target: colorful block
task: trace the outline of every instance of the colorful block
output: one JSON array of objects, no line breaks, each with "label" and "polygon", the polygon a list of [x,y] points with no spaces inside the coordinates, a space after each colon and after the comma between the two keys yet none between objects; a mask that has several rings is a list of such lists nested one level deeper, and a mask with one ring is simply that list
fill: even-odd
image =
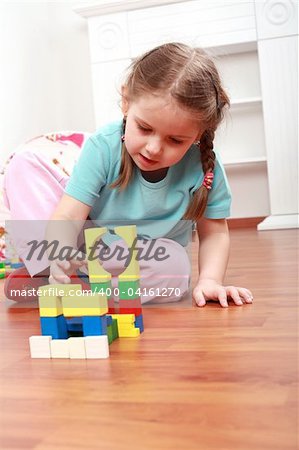
[{"label": "colorful block", "polygon": [[100,316],[106,314],[108,311],[108,306],[107,297],[104,295],[96,294],[92,293],[91,295],[86,294],[81,296],[71,296],[62,298],[62,302],[63,312],[64,316],[75,316],[79,317],[84,316]]},{"label": "colorful block", "polygon": [[51,352],[50,345],[52,338],[51,336],[32,336],[29,338],[30,352],[31,358],[51,358]]},{"label": "colorful block", "polygon": [[140,333],[142,333],[144,331],[143,316],[141,313],[140,315],[136,316],[135,317],[135,328],[139,328],[140,329]]},{"label": "colorful block", "polygon": [[56,317],[63,314],[62,302],[60,297],[42,297],[40,296],[38,302],[39,300],[39,309],[40,317]]},{"label": "colorful block", "polygon": [[68,318],[66,319],[68,332],[83,332],[83,330],[82,317],[76,317],[74,318]]},{"label": "colorful block", "polygon": [[139,263],[137,259],[138,250],[135,248],[137,241],[137,227],[134,225],[130,226],[123,226],[115,227],[114,232],[119,236],[124,239],[124,240],[128,246],[129,250],[131,253],[131,257],[130,262],[126,269],[123,273],[118,276],[119,280],[124,280],[131,281],[140,279],[140,274]]},{"label": "colorful block", "polygon": [[112,322],[112,334],[113,340],[117,339],[119,337],[118,328],[118,324],[116,319],[113,319]]},{"label": "colorful block", "polygon": [[99,283],[106,282],[111,280],[111,274],[104,269],[100,262],[99,258],[97,258],[99,251],[95,250],[97,244],[100,240],[103,235],[107,232],[107,228],[103,227],[103,228],[96,227],[98,228],[92,228],[84,230],[86,247],[88,265],[89,277],[90,283]]},{"label": "colorful block", "polygon": [[89,336],[85,337],[85,344],[86,358],[89,359],[99,359],[108,358],[109,356],[109,346],[107,334],[102,336]]},{"label": "colorful block", "polygon": [[134,325],[130,326],[124,326],[120,325],[122,326],[118,326],[118,329],[119,337],[136,337],[140,335],[140,330],[139,328],[135,328]]},{"label": "colorful block", "polygon": [[122,324],[126,323],[133,324],[135,320],[135,315],[131,313],[132,314],[111,314],[112,319],[116,319],[118,322],[118,323]]},{"label": "colorful block", "polygon": [[68,338],[68,334],[66,321],[65,316],[61,315],[57,317],[40,317],[41,331],[43,336],[50,336],[54,339],[66,339]]},{"label": "colorful block", "polygon": [[68,339],[52,339],[50,343],[51,355],[52,358],[68,358],[70,357],[69,352],[69,346]]},{"label": "colorful block", "polygon": [[70,359],[86,359],[85,342],[85,338],[83,337],[70,337],[68,340],[69,347],[69,351]]},{"label": "colorful block", "polygon": [[106,316],[83,316],[83,335],[86,336],[92,336],[103,335],[107,334],[107,321]]},{"label": "colorful block", "polygon": [[142,314],[142,308],[140,299],[138,298],[139,299],[129,300],[119,300],[119,313],[122,314],[133,314],[138,316],[138,315]]},{"label": "colorful block", "polygon": [[130,300],[138,298],[140,294],[140,285],[139,280],[127,281],[123,280],[119,280],[118,284],[119,292],[119,299]]},{"label": "colorful block", "polygon": [[113,341],[114,340],[113,338],[112,325],[108,325],[110,326],[107,326],[107,334],[109,346]]},{"label": "colorful block", "polygon": [[107,281],[99,283],[90,283],[91,288],[92,292],[102,294],[106,294],[106,295],[108,299],[112,297],[112,291],[111,280],[107,280]]}]

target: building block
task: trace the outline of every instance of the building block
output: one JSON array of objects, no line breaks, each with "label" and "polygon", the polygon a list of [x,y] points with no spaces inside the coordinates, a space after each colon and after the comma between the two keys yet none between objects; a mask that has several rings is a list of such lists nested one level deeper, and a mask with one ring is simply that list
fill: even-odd
[{"label": "building block", "polygon": [[119,337],[136,337],[140,335],[140,330],[139,328],[135,328],[133,324],[131,327],[127,326],[119,326],[118,329]]},{"label": "building block", "polygon": [[24,267],[24,264],[21,262],[14,262],[16,263],[11,263],[11,268],[15,269],[19,268]]},{"label": "building block", "polygon": [[112,328],[113,340],[117,339],[119,337],[118,330],[118,324],[116,319],[112,319]]},{"label": "building block", "polygon": [[135,315],[133,314],[114,314],[110,316],[115,320],[117,320],[118,334],[119,337],[135,337],[139,335],[140,333],[140,329],[135,327]]},{"label": "building block", "polygon": [[143,316],[141,313],[140,315],[136,316],[135,317],[135,328],[139,328],[140,329],[140,333],[142,333],[144,331]]},{"label": "building block", "polygon": [[66,319],[68,332],[83,332],[83,330],[82,317],[76,317],[74,318],[68,318]]},{"label": "building block", "polygon": [[113,337],[112,325],[108,325],[110,326],[107,326],[107,334],[109,346],[113,341],[114,340]]},{"label": "building block", "polygon": [[111,280],[111,274],[104,269],[100,262],[99,258],[96,257],[99,252],[95,251],[93,255],[93,250],[101,239],[102,236],[107,232],[107,228],[103,227],[98,227],[96,228],[91,228],[84,231],[85,238],[88,267],[89,277],[90,283],[102,283]]},{"label": "building block", "polygon": [[107,322],[107,326],[113,325],[112,324],[113,320],[111,316],[112,315],[106,315]]},{"label": "building block", "polygon": [[114,232],[119,236],[125,241],[128,246],[128,248],[131,253],[131,258],[129,264],[124,272],[119,275],[119,281],[124,280],[131,281],[140,279],[140,272],[139,263],[137,259],[138,251],[134,248],[137,241],[137,228],[135,224],[131,226],[123,226],[115,227]]},{"label": "building block", "polygon": [[[76,291],[82,291],[82,287],[81,284],[46,284],[48,285],[40,286],[38,289],[38,293],[39,297],[48,299],[53,297],[56,298],[56,297],[61,298],[65,296],[74,296]],[[42,305],[45,307],[49,307],[51,306],[46,303]]]},{"label": "building block", "polygon": [[89,359],[97,359],[108,358],[109,356],[109,347],[107,334],[102,336],[89,336],[85,337],[85,344],[86,358]]},{"label": "building block", "polygon": [[39,301],[39,311],[40,317],[56,317],[63,314],[62,302],[60,297],[45,297],[39,296],[38,303]]},{"label": "building block", "polygon": [[83,336],[91,336],[106,335],[107,333],[107,321],[106,316],[83,316]]},{"label": "building block", "polygon": [[119,325],[120,324],[133,324],[135,320],[135,316],[132,312],[131,314],[111,314],[112,319],[116,319]]},{"label": "building block", "polygon": [[85,294],[81,296],[66,296],[62,298],[62,304],[63,312],[64,316],[75,316],[79,317],[84,316],[100,316],[106,314],[108,311],[108,306],[107,297],[104,295],[92,293],[90,294]]},{"label": "building block", "polygon": [[70,337],[68,340],[69,347],[69,351],[70,359],[86,359],[85,342],[85,338],[83,337]]},{"label": "building block", "polygon": [[138,315],[142,314],[142,307],[141,302],[139,297],[138,299],[130,300],[119,300],[119,313],[122,314],[131,314]]},{"label": "building block", "polygon": [[67,339],[68,337],[68,333],[66,321],[65,316],[61,315],[57,317],[40,317],[41,331],[43,336],[52,336],[53,339]]},{"label": "building block", "polygon": [[132,281],[124,280],[120,280],[118,281],[119,295],[119,299],[130,300],[138,298],[140,294],[140,285],[139,280],[130,280]]},{"label": "building block", "polygon": [[112,290],[111,279],[103,282],[95,283],[94,282],[90,283],[91,288],[92,292],[103,294],[106,294],[107,298],[111,298]]},{"label": "building block", "polygon": [[51,355],[52,358],[68,358],[70,357],[69,350],[69,346],[68,339],[52,339],[50,343]]},{"label": "building block", "polygon": [[106,294],[108,301],[108,312],[110,313],[114,313],[115,311],[114,299],[112,296],[112,292],[111,277],[109,280],[104,282],[98,283],[90,283],[91,288],[92,292],[102,294],[102,293]]},{"label": "building block", "polygon": [[52,338],[51,336],[31,336],[29,339],[30,352],[31,358],[51,358],[51,352],[50,345]]}]

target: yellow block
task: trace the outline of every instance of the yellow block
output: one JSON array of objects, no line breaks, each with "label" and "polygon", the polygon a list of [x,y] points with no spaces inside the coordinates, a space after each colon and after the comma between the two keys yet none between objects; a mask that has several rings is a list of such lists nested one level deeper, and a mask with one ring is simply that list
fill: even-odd
[{"label": "yellow block", "polygon": [[38,292],[40,292],[41,293],[40,298],[47,297],[47,298],[52,297],[61,297],[66,296],[70,294],[73,295],[74,291],[79,291],[83,290],[81,284],[47,284],[49,285],[42,286],[38,288]]},{"label": "yellow block", "polygon": [[39,300],[39,311],[40,317],[56,317],[63,314],[63,310],[62,305],[61,298],[57,297],[40,297]]},{"label": "yellow block", "polygon": [[118,323],[118,324],[122,324],[126,323],[127,324],[134,323],[135,319],[135,314],[111,314],[111,316],[113,319],[117,319]]},{"label": "yellow block", "polygon": [[61,299],[64,295],[68,295],[73,292],[80,291],[82,290],[80,283],[75,285],[69,284],[53,284],[39,287],[39,311],[40,317],[56,317],[63,314],[63,309]]},{"label": "yellow block", "polygon": [[104,269],[100,263],[98,258],[95,258],[98,253],[97,250],[92,255],[92,250],[94,247],[96,242],[100,240],[101,236],[107,232],[107,228],[103,227],[98,227],[96,228],[87,229],[84,231],[85,237],[86,248],[88,265],[89,279],[91,283],[99,283],[109,281],[111,278],[111,274]]},{"label": "yellow block", "polygon": [[74,317],[93,316],[100,316],[104,315],[108,313],[108,308],[64,308],[63,311],[63,315],[66,317]]},{"label": "yellow block", "polygon": [[[123,280],[128,281],[133,281],[140,278],[140,272],[139,263],[137,260],[137,256],[138,252],[135,248],[132,252],[130,263],[126,269],[123,273],[119,275],[119,281]],[[130,226],[123,226],[115,227],[115,233],[121,237],[125,241],[128,246],[129,250],[133,247],[134,243],[136,243],[137,233],[137,229],[135,224]]]},{"label": "yellow block", "polygon": [[106,295],[96,294],[92,294],[90,295],[86,295],[74,297],[75,296],[66,296],[62,298],[62,304],[63,312],[64,316],[75,316],[79,317],[84,316],[88,316],[105,315],[108,311],[108,303]]},{"label": "yellow block", "polygon": [[134,328],[130,330],[118,330],[119,337],[136,337],[140,335],[140,329],[138,328]]}]

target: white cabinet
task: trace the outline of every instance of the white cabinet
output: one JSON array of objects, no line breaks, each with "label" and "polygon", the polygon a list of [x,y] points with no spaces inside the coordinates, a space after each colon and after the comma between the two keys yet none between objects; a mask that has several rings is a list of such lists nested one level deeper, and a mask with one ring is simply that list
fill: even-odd
[{"label": "white cabinet", "polygon": [[80,5],[74,10],[88,19],[91,63],[96,124],[100,126],[121,116],[119,104],[120,98],[119,92],[124,71],[134,57],[163,42],[176,41],[203,47],[214,56],[225,86],[231,97],[231,108],[225,124],[218,129],[214,147],[219,150],[226,169],[233,193],[232,217],[246,217],[269,216],[259,229],[295,226],[298,219],[297,206],[298,202],[297,177],[298,138],[296,133],[297,95],[297,18],[298,2],[294,0],[201,0],[186,1],[128,0],[103,0],[97,3]]}]

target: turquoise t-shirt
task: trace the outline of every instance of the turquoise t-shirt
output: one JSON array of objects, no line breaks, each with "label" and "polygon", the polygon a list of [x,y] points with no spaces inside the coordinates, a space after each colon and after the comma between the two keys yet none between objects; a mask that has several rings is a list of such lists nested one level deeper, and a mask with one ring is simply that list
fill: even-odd
[{"label": "turquoise t-shirt", "polygon": [[[121,224],[136,224],[139,236],[147,236],[151,238],[165,237],[173,239],[185,246],[188,242],[191,222],[181,220],[186,210],[194,191],[202,184],[204,176],[200,160],[198,147],[193,144],[179,162],[169,168],[166,177],[161,181],[154,183],[145,180],[137,166],[134,175],[127,188],[122,191],[108,187],[118,178],[120,168],[121,156],[121,145],[122,121],[116,121],[101,128],[88,139],[75,166],[65,190],[68,195],[92,207],[89,215],[91,220],[97,225],[112,228]],[[208,202],[204,216],[208,218],[216,219],[225,218],[230,215],[231,195],[224,169],[217,155],[214,173],[213,187],[209,192]]]}]

